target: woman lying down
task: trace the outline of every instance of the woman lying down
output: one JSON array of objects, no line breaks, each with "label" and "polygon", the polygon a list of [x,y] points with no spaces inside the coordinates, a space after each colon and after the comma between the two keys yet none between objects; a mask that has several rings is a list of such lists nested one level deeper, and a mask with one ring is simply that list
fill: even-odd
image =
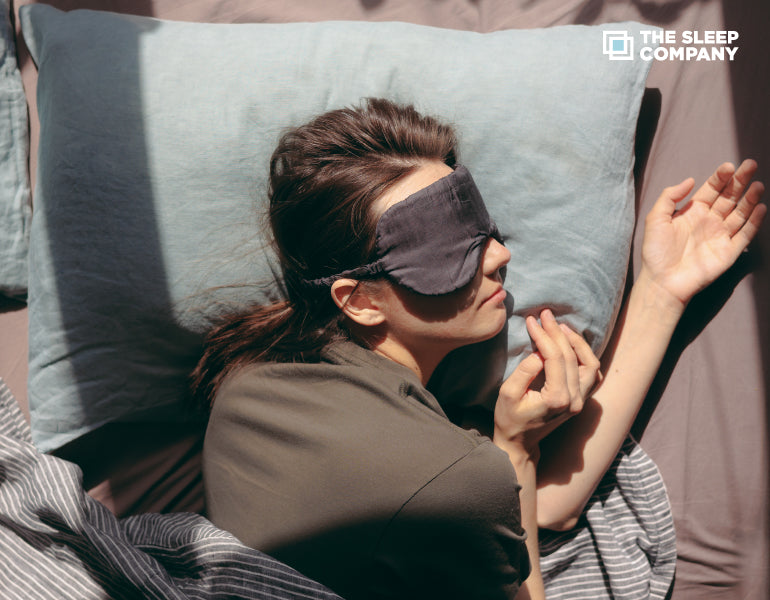
[{"label": "woman lying down", "polygon": [[[457,163],[455,134],[448,126],[388,101],[371,99],[363,107],[331,111],[284,135],[270,164],[270,222],[280,260],[287,300],[230,317],[209,336],[206,352],[194,374],[197,395],[212,407],[203,455],[209,517],[248,545],[271,554],[348,598],[544,598],[536,528],[571,528],[625,439],[683,310],[692,296],[725,271],[754,237],[765,213],[760,182],[749,185],[757,164],[721,165],[681,211],[674,208],[694,188],[692,178],[664,190],[646,220],[642,267],[622,313],[600,378],[600,364],[585,340],[545,310],[525,322],[537,351],[525,358],[499,390],[491,439],[453,425],[425,384],[440,361],[453,349],[491,338],[503,329],[507,318],[501,272],[511,258],[467,169]],[[539,441],[567,420],[555,451],[539,457]],[[554,484],[575,461],[584,464],[565,484]],[[546,381],[540,389],[531,386],[542,372]]]}]

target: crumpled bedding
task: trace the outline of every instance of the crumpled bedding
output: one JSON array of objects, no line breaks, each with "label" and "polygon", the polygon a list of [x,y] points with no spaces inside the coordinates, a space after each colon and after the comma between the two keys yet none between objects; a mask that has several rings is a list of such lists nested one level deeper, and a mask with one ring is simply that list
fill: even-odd
[{"label": "crumpled bedding", "polygon": [[83,490],[81,470],[74,464],[39,452],[32,444],[28,425],[5,383],[0,378],[0,598],[11,600],[75,598],[86,600],[106,598],[207,599],[221,598],[244,599],[340,599],[337,595],[273,558],[243,545],[234,536],[215,527],[203,517],[191,513],[145,514],[120,520]]},{"label": "crumpled bedding", "polygon": [[539,536],[542,570],[548,600],[573,600],[577,598],[589,598],[593,600],[664,600],[669,592],[674,576],[676,561],[676,538],[672,514],[664,482],[655,464],[633,438],[629,436],[589,501],[576,527],[568,532],[541,531]]}]

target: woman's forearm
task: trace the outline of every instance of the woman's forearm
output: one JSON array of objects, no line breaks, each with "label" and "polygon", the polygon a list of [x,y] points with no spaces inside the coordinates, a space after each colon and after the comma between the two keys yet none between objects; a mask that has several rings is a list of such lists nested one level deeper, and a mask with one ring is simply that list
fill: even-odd
[{"label": "woman's forearm", "polygon": [[658,288],[643,268],[620,315],[603,364],[604,377],[586,403],[583,410],[541,443],[541,458],[538,468],[537,517],[540,527],[563,530],[573,527],[584,506],[615,457],[628,433],[659,367],[684,307],[682,303]]}]

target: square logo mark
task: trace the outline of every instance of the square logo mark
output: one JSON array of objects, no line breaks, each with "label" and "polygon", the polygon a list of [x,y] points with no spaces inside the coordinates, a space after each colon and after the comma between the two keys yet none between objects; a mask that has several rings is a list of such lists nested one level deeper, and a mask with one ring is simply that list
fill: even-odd
[{"label": "square logo mark", "polygon": [[634,40],[632,36],[628,35],[628,31],[618,30],[612,31],[603,31],[603,54],[607,55],[610,60],[633,60],[633,44]]}]

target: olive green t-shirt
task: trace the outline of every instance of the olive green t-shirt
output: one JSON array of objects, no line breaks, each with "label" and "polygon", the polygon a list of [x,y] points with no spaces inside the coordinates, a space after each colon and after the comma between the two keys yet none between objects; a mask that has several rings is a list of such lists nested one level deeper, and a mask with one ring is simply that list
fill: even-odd
[{"label": "olive green t-shirt", "polygon": [[455,426],[411,370],[350,342],[339,342],[326,349],[319,364],[263,363],[244,368],[228,378],[216,399],[206,435],[203,460],[209,518],[248,545],[271,554],[350,600],[388,598],[513,598],[529,568],[519,509],[519,486],[507,455],[478,433]]}]

